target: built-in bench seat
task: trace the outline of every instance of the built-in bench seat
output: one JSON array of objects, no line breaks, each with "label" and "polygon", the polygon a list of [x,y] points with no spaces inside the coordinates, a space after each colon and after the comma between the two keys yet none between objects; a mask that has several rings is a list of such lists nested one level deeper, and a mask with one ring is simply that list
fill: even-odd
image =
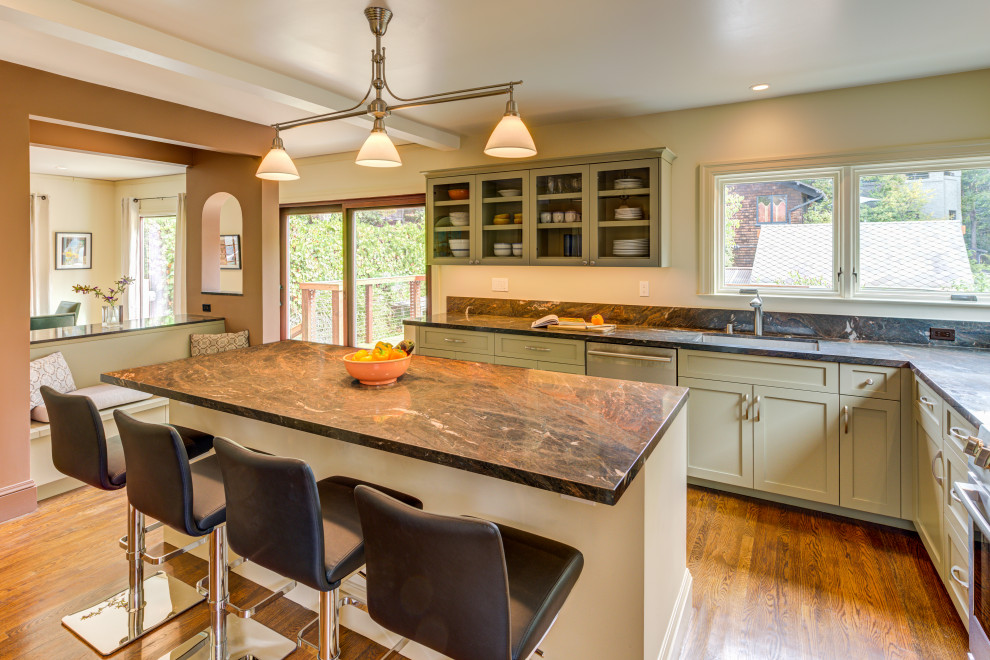
[{"label": "built-in bench seat", "polygon": [[[51,448],[50,426],[47,422],[32,421],[30,431],[31,475],[37,486],[39,500],[59,494],[83,485],[80,481],[66,477],[55,468],[52,461]],[[154,396],[140,401],[100,409],[101,416],[107,437],[117,435],[117,431],[112,412],[118,409],[125,411],[139,420],[158,423],[167,423],[169,419],[169,399]],[[86,393],[81,390],[72,393]]]}]

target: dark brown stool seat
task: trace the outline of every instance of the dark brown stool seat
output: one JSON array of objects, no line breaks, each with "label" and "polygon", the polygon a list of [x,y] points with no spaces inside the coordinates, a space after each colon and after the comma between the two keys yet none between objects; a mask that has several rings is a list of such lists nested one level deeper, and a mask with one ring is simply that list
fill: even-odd
[{"label": "dark brown stool seat", "polygon": [[405,639],[392,650],[399,651],[409,639],[456,660],[524,660],[532,655],[552,625],[583,569],[583,556],[578,550],[559,542],[510,527],[475,518],[446,516],[420,511],[373,489],[357,486],[355,494],[366,544],[368,611],[375,622]]},{"label": "dark brown stool seat", "polygon": [[[348,477],[334,476],[317,481],[310,468],[304,461],[255,453],[226,438],[217,438],[215,445],[223,473],[227,502],[227,526],[232,550],[257,564],[320,592],[320,616],[300,631],[296,641],[315,647],[321,660],[331,660],[339,656],[339,609],[342,603],[339,593],[341,582],[364,566],[364,544],[354,494],[358,487],[380,491],[412,508],[422,508],[422,502],[413,496]],[[315,623],[319,624],[319,646],[314,646],[303,640],[304,632]]]},{"label": "dark brown stool seat", "polygon": [[[129,588],[80,611],[63,617],[62,623],[103,655],[108,655],[203,600],[197,590],[160,571],[146,578],[143,563],[161,564],[182,551],[162,556],[151,556],[146,553],[145,534],[156,526],[146,527],[144,515],[128,503],[128,534],[120,543],[125,543],[129,577]],[[44,385],[40,391],[49,412],[53,464],[60,472],[98,489],[112,491],[124,488],[128,481],[123,447],[118,436],[107,437],[100,412],[92,400],[83,395],[60,393]],[[213,436],[190,428],[175,426],[188,457],[198,457],[212,450]],[[122,608],[126,608],[127,617],[117,616]]]}]

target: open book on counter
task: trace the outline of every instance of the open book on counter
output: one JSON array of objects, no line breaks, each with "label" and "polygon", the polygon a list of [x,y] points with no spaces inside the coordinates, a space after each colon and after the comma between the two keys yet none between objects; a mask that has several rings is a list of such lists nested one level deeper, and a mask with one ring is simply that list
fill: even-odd
[{"label": "open book on counter", "polygon": [[573,330],[592,331],[606,333],[615,330],[616,324],[595,324],[589,323],[580,318],[559,317],[556,315],[547,315],[535,321],[531,325],[532,328],[545,328],[550,326],[554,326],[556,330]]}]

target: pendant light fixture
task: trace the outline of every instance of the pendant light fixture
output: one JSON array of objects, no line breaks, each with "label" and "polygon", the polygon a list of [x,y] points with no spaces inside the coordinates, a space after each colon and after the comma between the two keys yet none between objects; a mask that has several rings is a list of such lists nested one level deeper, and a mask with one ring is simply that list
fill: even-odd
[{"label": "pendant light fixture", "polygon": [[[394,111],[435,104],[507,94],[509,98],[504,115],[493,131],[484,150],[487,155],[504,158],[520,158],[532,156],[537,153],[533,139],[521,118],[514,97],[514,87],[523,83],[518,81],[410,98],[399,97],[389,88],[385,74],[385,49],[380,45],[392,15],[390,10],[380,7],[369,7],[364,12],[376,41],[372,57],[372,81],[364,98],[351,108],[312,117],[275,124],[276,136],[271,150],[262,162],[257,174],[259,178],[284,181],[299,178],[298,172],[285,150],[279,135],[281,131],[307,125],[366,115],[373,117],[372,131],[359,152],[356,161],[358,165],[373,167],[393,167],[401,165],[401,159],[385,128],[385,119]],[[390,105],[383,98],[383,90],[399,103]]]}]

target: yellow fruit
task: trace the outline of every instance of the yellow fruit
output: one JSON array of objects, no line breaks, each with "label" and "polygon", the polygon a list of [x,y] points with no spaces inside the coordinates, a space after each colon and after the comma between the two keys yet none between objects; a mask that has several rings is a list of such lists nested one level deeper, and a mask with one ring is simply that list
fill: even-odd
[{"label": "yellow fruit", "polygon": [[361,350],[357,352],[356,352],[353,357],[352,359],[357,360],[361,360],[369,355],[369,352],[366,350]]},{"label": "yellow fruit", "polygon": [[399,349],[392,349],[390,355],[390,359],[401,359],[407,356],[405,352]]},{"label": "yellow fruit", "polygon": [[596,314],[591,317],[591,325],[604,325],[604,320],[602,314]]}]

